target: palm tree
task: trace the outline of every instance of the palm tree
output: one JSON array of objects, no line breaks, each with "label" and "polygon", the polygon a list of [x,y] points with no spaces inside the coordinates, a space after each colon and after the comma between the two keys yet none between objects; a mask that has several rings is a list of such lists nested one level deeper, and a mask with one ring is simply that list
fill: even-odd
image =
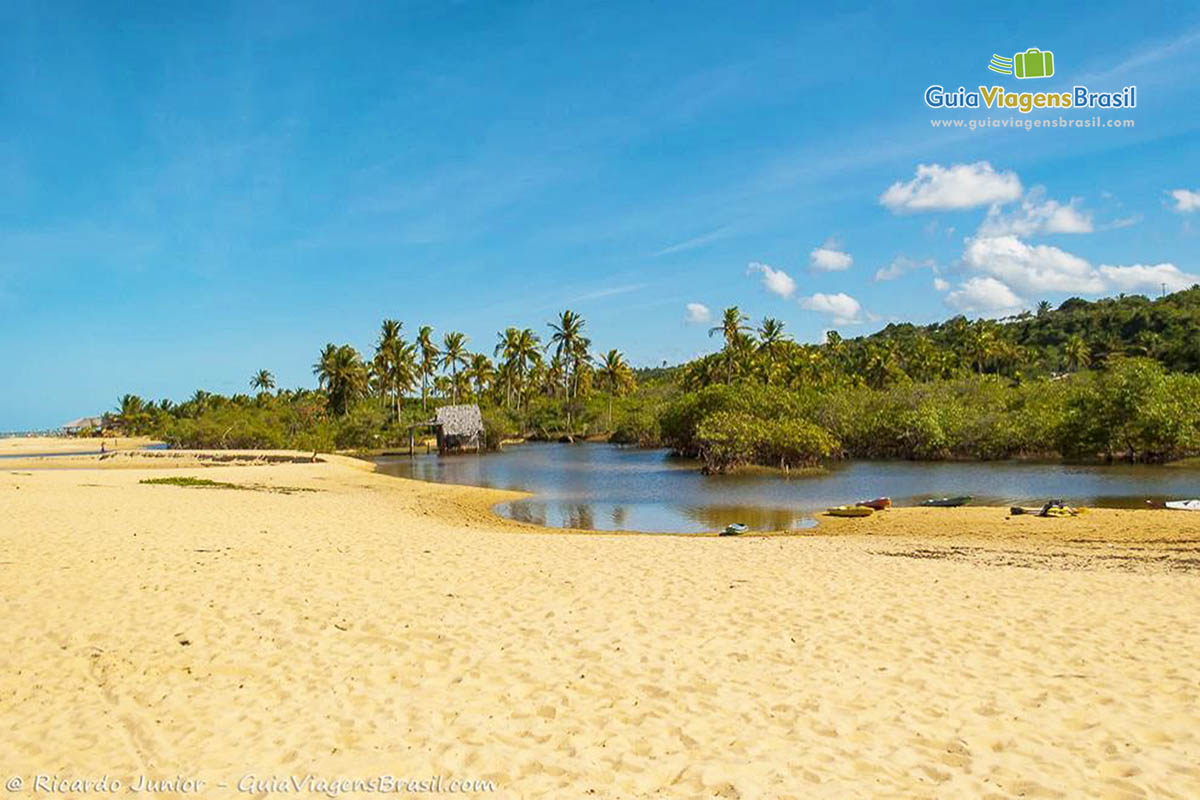
[{"label": "palm tree", "polygon": [[540,369],[534,382],[541,386],[542,393],[549,397],[557,397],[561,391],[565,394],[565,382],[566,368],[560,355],[556,354],[549,360],[539,365]]},{"label": "palm tree", "polygon": [[982,374],[986,365],[994,356],[999,348],[995,333],[988,324],[981,320],[970,327],[965,343],[965,347],[975,366],[978,373]]},{"label": "palm tree", "polygon": [[828,330],[825,335],[825,340],[824,347],[835,366],[843,366],[847,356],[847,346],[845,341],[836,330]]},{"label": "palm tree", "polygon": [[726,383],[732,382],[732,373],[735,360],[734,352],[743,333],[752,329],[744,324],[750,318],[742,314],[737,306],[724,309],[722,325],[709,329],[709,337],[719,332],[723,335],[725,346]]},{"label": "palm tree", "polygon": [[250,381],[251,388],[263,393],[267,392],[275,388],[276,385],[275,380],[271,372],[265,369],[261,369],[254,375]]},{"label": "palm tree", "polygon": [[417,372],[416,361],[416,346],[404,341],[402,337],[403,322],[392,319],[384,319],[381,324],[380,332],[371,366],[377,382],[380,395],[386,404],[390,398],[390,404],[394,418],[399,419],[401,398],[404,393],[411,390],[415,382]]},{"label": "palm tree", "polygon": [[442,358],[440,363],[442,368],[451,370],[453,403],[457,403],[460,386],[457,381],[459,367],[468,364],[466,345],[467,337],[459,332],[449,332],[444,336],[443,343],[444,349]]},{"label": "palm tree", "polygon": [[[547,323],[553,332],[547,345],[547,349],[553,347],[556,355],[566,364],[570,365],[578,348],[579,341],[582,337],[582,329],[586,323],[580,316],[569,310],[565,310],[561,313],[557,322]],[[567,381],[567,394],[570,395],[570,371],[569,366],[564,374]]]},{"label": "palm tree", "polygon": [[1086,368],[1091,362],[1090,349],[1082,336],[1077,333],[1072,335],[1063,344],[1063,354],[1066,360],[1068,369],[1073,372],[1081,368]]},{"label": "palm tree", "polygon": [[379,340],[379,346],[385,347],[401,337],[403,322],[389,318],[385,318],[381,324]]},{"label": "palm tree", "polygon": [[883,389],[887,384],[893,369],[894,350],[889,347],[868,343],[862,354],[863,362],[860,368],[861,373],[865,376],[868,386],[877,389]]},{"label": "palm tree", "polygon": [[1045,316],[1051,309],[1051,305],[1047,300],[1043,300],[1038,303],[1036,311],[1036,316],[1040,318]]},{"label": "palm tree", "polygon": [[565,310],[561,313],[557,322],[548,323],[553,332],[546,348],[555,347],[555,355],[563,365],[563,374],[566,391],[568,429],[572,428],[572,402],[578,390],[578,378],[581,366],[588,360],[588,350],[590,346],[590,340],[583,336],[582,331],[586,323],[579,315],[569,310]]},{"label": "palm tree", "polygon": [[423,326],[418,330],[417,344],[420,354],[419,364],[421,375],[422,403],[422,411],[426,410],[426,402],[428,382],[433,375],[437,367],[440,351],[432,339],[432,326]]},{"label": "palm tree", "polygon": [[127,435],[131,435],[140,432],[141,424],[146,416],[148,407],[146,403],[139,395],[125,394],[119,398],[117,410],[118,420]]},{"label": "palm tree", "polygon": [[608,388],[609,397],[608,408],[608,420],[607,429],[611,434],[612,428],[612,410],[614,396],[625,393],[633,385],[633,373],[621,352],[615,349],[610,349],[599,363],[599,376],[601,380]]},{"label": "palm tree", "polygon": [[386,381],[392,394],[394,419],[399,419],[401,397],[414,388],[418,379],[417,348],[415,344],[396,338],[388,346],[386,353],[386,362],[387,366]]},{"label": "palm tree", "polygon": [[484,353],[477,353],[470,356],[469,363],[465,373],[473,385],[476,398],[480,399],[491,385],[496,376],[496,372],[491,360]]},{"label": "palm tree", "polygon": [[1164,343],[1163,338],[1159,333],[1149,330],[1142,330],[1136,335],[1133,349],[1146,357],[1157,358],[1162,352]]},{"label": "palm tree", "polygon": [[350,404],[364,393],[367,387],[367,369],[357,350],[348,344],[339,346],[330,343],[323,349],[319,360],[313,367],[314,374],[318,377],[320,385],[326,392],[330,408],[338,416],[344,415],[348,411]]},{"label": "palm tree", "polygon": [[[766,354],[769,371],[773,371],[776,362],[777,354],[781,344],[790,338],[784,332],[784,323],[776,318],[764,317],[761,325],[758,330],[759,342],[759,351]],[[771,377],[768,372],[768,382]]]},{"label": "palm tree", "polygon": [[517,377],[516,361],[517,343],[522,333],[515,328],[509,327],[496,334],[496,346],[491,353],[497,358],[502,358],[501,367],[504,372],[504,407],[512,406],[513,378]]},{"label": "palm tree", "polygon": [[391,356],[396,342],[400,340],[403,323],[395,319],[385,318],[381,323],[380,332],[371,366],[377,381],[380,396],[386,405],[395,394],[391,379]]},{"label": "palm tree", "polygon": [[717,333],[722,333],[726,346],[731,346],[740,332],[751,330],[744,323],[750,318],[742,314],[736,305],[725,309],[723,313],[723,320],[721,325],[709,329],[709,337]]},{"label": "palm tree", "polygon": [[208,409],[212,395],[208,392],[198,388],[188,402],[191,404],[193,416],[199,417]]},{"label": "palm tree", "polygon": [[511,405],[514,389],[516,390],[519,410],[521,405],[521,398],[524,394],[526,378],[532,367],[541,362],[540,339],[530,328],[520,330],[514,327],[510,327],[498,335],[498,342],[494,349],[495,357],[503,359],[502,367],[506,389],[506,405]]}]

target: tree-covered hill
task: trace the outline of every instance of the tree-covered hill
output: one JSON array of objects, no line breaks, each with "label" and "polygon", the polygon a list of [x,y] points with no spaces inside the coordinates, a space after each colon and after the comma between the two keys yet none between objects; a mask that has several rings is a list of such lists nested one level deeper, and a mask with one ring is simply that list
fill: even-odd
[{"label": "tree-covered hill", "polygon": [[972,347],[972,330],[989,330],[995,342],[988,366],[1002,366],[1029,371],[1059,372],[1103,362],[1114,356],[1145,356],[1159,361],[1170,371],[1200,372],[1200,286],[1161,297],[1153,300],[1141,295],[1127,295],[1090,301],[1071,297],[1055,309],[1043,301],[1035,313],[1025,313],[993,323],[971,323],[961,316],[928,326],[894,324],[860,340],[868,343],[905,342],[927,337],[936,347],[961,350]]}]

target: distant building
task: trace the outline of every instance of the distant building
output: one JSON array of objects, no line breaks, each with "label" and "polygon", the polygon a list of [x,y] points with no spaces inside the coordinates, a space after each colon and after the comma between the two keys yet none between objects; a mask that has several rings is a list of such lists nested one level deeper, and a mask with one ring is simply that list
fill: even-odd
[{"label": "distant building", "polygon": [[444,406],[436,410],[435,419],[432,423],[436,430],[439,453],[471,448],[477,451],[482,450],[484,445],[484,427],[481,411],[477,404]]},{"label": "distant building", "polygon": [[119,418],[110,414],[104,414],[100,416],[82,417],[63,424],[59,430],[68,435],[76,435],[93,431],[109,432],[119,434],[122,428],[122,424]]},{"label": "distant building", "polygon": [[82,417],[60,425],[62,432],[73,435],[97,429],[101,429],[104,425],[104,417]]}]

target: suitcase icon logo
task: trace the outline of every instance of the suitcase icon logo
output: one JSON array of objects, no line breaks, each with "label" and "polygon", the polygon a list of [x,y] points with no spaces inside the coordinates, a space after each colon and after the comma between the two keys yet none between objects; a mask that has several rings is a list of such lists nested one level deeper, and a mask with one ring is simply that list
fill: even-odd
[{"label": "suitcase icon logo", "polygon": [[1001,74],[1012,75],[1019,79],[1042,78],[1054,76],[1054,57],[1052,51],[1043,51],[1036,48],[1030,48],[1022,53],[1016,53],[1011,58],[993,54],[987,69]]}]

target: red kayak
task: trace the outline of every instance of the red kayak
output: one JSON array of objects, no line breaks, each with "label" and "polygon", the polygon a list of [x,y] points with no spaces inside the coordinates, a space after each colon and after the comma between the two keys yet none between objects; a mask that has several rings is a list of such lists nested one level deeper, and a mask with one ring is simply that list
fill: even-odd
[{"label": "red kayak", "polygon": [[892,500],[888,497],[881,497],[866,501],[862,501],[856,504],[857,506],[870,508],[877,511],[885,510],[892,506]]}]

